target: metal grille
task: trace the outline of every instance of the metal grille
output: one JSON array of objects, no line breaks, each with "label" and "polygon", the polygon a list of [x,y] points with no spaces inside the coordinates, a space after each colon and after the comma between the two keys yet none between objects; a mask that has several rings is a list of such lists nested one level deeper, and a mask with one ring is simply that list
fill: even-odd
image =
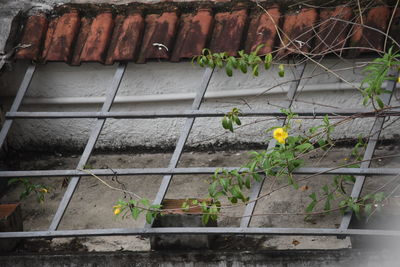
[{"label": "metal grille", "polygon": [[[100,112],[19,112],[18,110],[35,72],[35,65],[30,65],[27,70],[17,94],[4,123],[0,133],[0,147],[2,146],[10,129],[14,119],[24,118],[31,119],[74,118],[96,118],[97,122],[93,128],[76,170],[7,171],[0,171],[0,178],[23,177],[72,177],[49,228],[48,231],[4,232],[0,233],[0,238],[32,238],[55,237],[129,235],[149,235],[172,234],[245,234],[338,236],[367,235],[400,236],[400,231],[349,229],[352,212],[348,212],[344,215],[339,229],[311,228],[250,228],[251,217],[258,202],[251,201],[246,207],[239,227],[196,227],[174,228],[170,227],[156,228],[146,224],[143,228],[135,228],[68,230],[57,230],[81,177],[91,175],[80,170],[86,165],[107,118],[124,119],[176,118],[183,117],[187,118],[167,168],[132,168],[107,170],[109,169],[91,169],[92,173],[99,176],[128,175],[164,175],[159,189],[153,204],[161,204],[174,175],[195,174],[213,174],[217,168],[198,167],[192,168],[176,168],[195,120],[198,117],[219,117],[225,114],[215,110],[199,110],[214,70],[209,68],[205,69],[202,80],[190,110],[179,112],[110,112],[111,107],[118,90],[126,69],[126,63],[120,63],[116,70],[111,86],[107,93],[105,101]],[[322,108],[306,110],[292,110],[301,117],[310,116],[317,118],[326,114],[337,117],[354,115],[362,113],[364,117],[376,117],[372,129],[373,135],[369,139],[365,154],[360,168],[311,168],[307,167],[296,169],[293,174],[329,175],[336,174],[346,174],[357,175],[351,196],[355,198],[359,197],[367,175],[385,176],[395,176],[400,174],[400,168],[370,168],[370,163],[386,117],[392,115],[400,109],[378,112],[359,109],[342,110]],[[295,77],[287,94],[288,100],[287,108],[291,107],[305,69],[306,64],[299,64],[294,70]],[[285,124],[285,118],[280,111],[253,110],[241,112],[241,116],[275,116],[280,118],[281,124]],[[253,185],[250,200],[254,200],[260,195],[264,180]],[[389,80],[386,89],[393,93],[397,82]],[[386,94],[382,99],[386,105],[390,103],[391,94]],[[273,140],[268,144],[268,148],[274,147],[277,143]],[[240,167],[223,167],[231,171]],[[396,71],[392,75],[399,75]]]}]

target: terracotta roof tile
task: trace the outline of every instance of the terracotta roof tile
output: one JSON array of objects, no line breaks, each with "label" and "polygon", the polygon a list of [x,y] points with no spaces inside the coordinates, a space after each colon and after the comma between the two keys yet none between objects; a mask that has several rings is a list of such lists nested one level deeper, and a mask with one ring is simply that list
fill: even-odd
[{"label": "terracotta roof tile", "polygon": [[160,15],[158,14],[151,14],[146,16],[146,27],[142,43],[142,45],[138,61],[140,63],[144,63],[148,59],[169,59],[172,49],[172,45],[175,33],[177,27],[176,26],[178,19],[176,12],[165,12]]},{"label": "terracotta roof tile", "polygon": [[201,54],[202,49],[206,47],[206,43],[210,32],[213,20],[212,12],[211,8],[197,10],[197,14],[185,14],[181,16],[181,21],[178,32],[176,42],[171,59],[171,61],[178,61],[182,58],[192,58],[193,56]]},{"label": "terracotta roof tile", "polygon": [[75,47],[71,63],[71,65],[80,65],[81,63],[81,57],[80,57],[84,46],[88,37],[91,27],[92,20],[91,18],[83,17],[81,20],[81,24],[78,36],[75,45]]},{"label": "terracotta roof tile", "polygon": [[20,44],[23,45],[29,45],[29,47],[19,49],[16,55],[16,59],[24,59],[37,60],[40,54],[42,45],[47,29],[48,25],[48,21],[43,13],[40,15],[36,15],[30,16],[27,20],[22,37]]},{"label": "terracotta roof tile", "polygon": [[266,45],[259,50],[259,54],[263,55],[272,51],[274,47],[275,39],[277,32],[277,26],[279,26],[280,12],[278,7],[274,7],[267,10],[268,13],[263,12],[259,13],[252,17],[247,35],[245,50],[248,53],[255,50],[258,45],[262,44]]},{"label": "terracotta roof tile", "polygon": [[214,28],[210,45],[210,49],[214,52],[226,52],[232,56],[236,56],[241,44],[242,39],[242,35],[245,27],[247,16],[247,9],[239,6],[231,12],[227,12],[217,13],[214,18],[215,19]]},{"label": "terracotta roof tile", "polygon": [[287,15],[285,17],[283,28],[284,35],[283,36],[283,43],[287,49],[281,51],[281,55],[292,53],[294,49],[298,49],[303,52],[307,52],[311,50],[313,37],[314,33],[313,28],[319,15],[318,14],[315,8],[303,8],[298,12]]},{"label": "terracotta roof tile", "polygon": [[59,18],[55,18],[50,22],[49,29],[47,32],[43,55],[42,55],[45,61],[63,61],[68,62],[72,54],[72,48],[77,35],[80,23],[80,19],[77,10],[71,10],[70,12],[66,13]]},{"label": "terracotta roof tile", "polygon": [[368,47],[366,48],[358,49],[357,52],[359,53],[368,52],[372,49],[383,50],[384,34],[378,32],[377,30],[371,29],[372,28],[378,29],[382,32],[386,32],[387,27],[391,12],[389,8],[384,6],[379,6],[373,8],[369,10],[366,16],[364,14],[362,23],[366,26],[360,25],[361,21],[360,17],[357,21],[358,24],[354,27],[352,36],[351,41],[351,46],[356,47]]},{"label": "terracotta roof tile", "polygon": [[113,16],[111,11],[106,11],[97,15],[93,20],[91,24],[90,30],[87,36],[87,38],[80,55],[80,61],[94,61],[98,62],[103,63],[105,58],[106,50],[111,39],[112,32],[114,24],[113,20]]},{"label": "terracotta roof tile", "polygon": [[135,12],[126,16],[124,15],[118,15],[115,20],[115,25],[113,35],[111,39],[111,43],[108,51],[108,55],[106,60],[106,64],[111,64],[115,61],[131,61],[135,59],[138,53],[140,42],[144,27],[144,20],[142,14],[137,12]]},{"label": "terracotta roof tile", "polygon": [[351,28],[351,24],[344,21],[348,21],[352,21],[353,17],[353,13],[351,8],[344,6],[338,6],[338,7],[329,9],[327,8],[323,9],[320,13],[320,24],[316,38],[315,49],[314,47],[313,52],[318,53],[326,53],[331,52],[340,53],[340,51],[334,51],[339,50],[344,47],[346,43],[349,38],[349,32]]},{"label": "terracotta roof tile", "polygon": [[[226,52],[230,55],[237,55],[238,50],[252,51],[260,44],[266,44],[258,53],[263,54],[275,51],[277,47],[283,47],[278,37],[276,26],[283,29],[280,33],[286,46],[278,54],[282,56],[295,52],[293,48],[300,47],[302,52],[320,53],[324,54],[343,47],[348,50],[348,45],[352,46],[357,53],[371,52],[371,49],[357,49],[363,47],[382,50],[384,38],[391,14],[390,8],[385,6],[377,6],[366,11],[362,21],[364,25],[354,25],[352,9],[345,6],[339,6],[329,9],[305,8],[289,12],[277,5],[265,6],[267,13],[260,9],[252,2],[224,1],[216,3],[216,1],[199,2],[193,1],[184,4],[180,2],[157,3],[159,4],[133,3],[125,6],[114,6],[107,11],[105,5],[67,5],[53,11],[51,19],[47,20],[45,15],[29,16],[26,21],[20,43],[25,44],[32,44],[29,48],[21,49],[16,53],[16,58],[43,61],[63,61],[72,65],[78,65],[86,61],[93,61],[112,65],[116,61],[135,61],[142,64],[150,59],[161,59],[173,61],[188,59],[201,53],[202,49],[209,48],[214,52]],[[390,32],[399,41],[400,11],[395,14]],[[367,27],[378,28],[378,32]]]}]

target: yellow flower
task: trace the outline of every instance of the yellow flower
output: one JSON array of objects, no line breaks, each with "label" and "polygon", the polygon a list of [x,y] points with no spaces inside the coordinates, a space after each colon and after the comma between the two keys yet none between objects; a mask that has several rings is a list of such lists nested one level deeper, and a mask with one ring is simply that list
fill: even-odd
[{"label": "yellow flower", "polygon": [[42,188],[40,189],[39,190],[39,191],[44,193],[48,193],[48,190],[46,188]]},{"label": "yellow flower", "polygon": [[282,128],[278,128],[274,130],[273,134],[273,138],[277,140],[280,144],[284,144],[287,137],[288,137],[288,133]]},{"label": "yellow flower", "polygon": [[397,80],[397,83],[400,83],[400,75]]},{"label": "yellow flower", "polygon": [[114,210],[114,214],[117,215],[121,212],[121,209],[119,208],[115,208]]}]

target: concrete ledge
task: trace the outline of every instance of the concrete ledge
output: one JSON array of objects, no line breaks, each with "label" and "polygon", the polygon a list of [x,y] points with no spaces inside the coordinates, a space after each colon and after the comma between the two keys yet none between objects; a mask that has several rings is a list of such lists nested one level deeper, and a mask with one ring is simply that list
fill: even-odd
[{"label": "concrete ledge", "polygon": [[0,256],[0,266],[12,266],[16,267],[29,266],[134,266],[228,266],[342,266],[378,266],[382,267],[389,266],[397,266],[400,256],[392,251],[360,250],[355,250],[347,249],[345,250],[295,250],[273,251],[238,252],[212,251],[180,252],[171,251],[159,252],[122,252],[100,253],[43,254],[24,254],[4,255]]}]

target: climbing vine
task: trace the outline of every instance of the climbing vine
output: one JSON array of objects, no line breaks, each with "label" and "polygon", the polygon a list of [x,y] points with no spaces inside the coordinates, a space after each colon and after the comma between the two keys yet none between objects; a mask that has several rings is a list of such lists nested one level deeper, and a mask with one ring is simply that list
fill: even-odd
[{"label": "climbing vine", "polygon": [[[334,145],[331,135],[335,130],[337,123],[332,123],[328,115],[324,116],[320,125],[311,127],[303,134],[292,135],[293,120],[300,118],[289,109],[281,109],[282,114],[286,117],[285,125],[270,128],[265,131],[277,144],[270,149],[261,151],[250,151],[250,161],[239,169],[232,170],[224,169],[217,169],[211,177],[207,196],[210,202],[187,199],[182,205],[181,210],[188,213],[191,207],[200,207],[203,214],[203,223],[207,224],[209,220],[216,220],[219,213],[226,207],[222,204],[224,199],[233,205],[241,203],[245,205],[252,201],[245,191],[252,188],[253,183],[261,181],[265,177],[269,177],[272,183],[284,181],[295,190],[307,191],[307,188],[300,187],[292,172],[305,165],[304,157],[318,150],[327,150]],[[303,213],[306,219],[313,215],[339,211],[344,212],[348,210],[353,211],[359,219],[362,214],[369,215],[375,210],[379,210],[385,198],[385,192],[376,192],[357,198],[351,197],[345,188],[344,184],[354,184],[356,179],[353,175],[336,175],[331,182],[324,185],[315,192],[308,194],[310,200]],[[259,45],[256,50],[247,55],[243,50],[238,52],[238,57],[229,56],[225,53],[213,53],[208,49],[204,49],[201,55],[192,59],[201,67],[224,68],[227,75],[232,77],[234,68],[246,74],[249,68],[253,76],[259,76],[259,67],[262,63],[265,69],[269,69],[273,63],[273,58],[271,54],[261,56],[257,55],[263,45]],[[381,95],[389,92],[381,88],[384,81],[396,79],[388,75],[390,68],[399,66],[398,56],[391,48],[382,57],[374,60],[364,69],[365,77],[361,83],[366,87],[361,90],[364,105],[372,102],[376,110],[386,107],[381,100]],[[119,200],[114,208],[114,214],[126,216],[130,214],[136,220],[141,212],[146,213],[146,221],[150,223],[159,214],[163,211],[161,205],[151,205],[148,199],[143,198],[139,200]],[[234,108],[223,116],[221,123],[224,129],[234,133],[235,126],[241,126],[241,109]],[[345,167],[360,168],[358,162],[362,161],[361,152],[366,146],[363,136],[360,135],[356,144],[348,157],[352,157],[356,163],[346,164]],[[278,76],[284,77],[285,72],[283,64],[278,64]],[[322,203],[323,209],[319,211],[315,210],[319,203]]]}]

